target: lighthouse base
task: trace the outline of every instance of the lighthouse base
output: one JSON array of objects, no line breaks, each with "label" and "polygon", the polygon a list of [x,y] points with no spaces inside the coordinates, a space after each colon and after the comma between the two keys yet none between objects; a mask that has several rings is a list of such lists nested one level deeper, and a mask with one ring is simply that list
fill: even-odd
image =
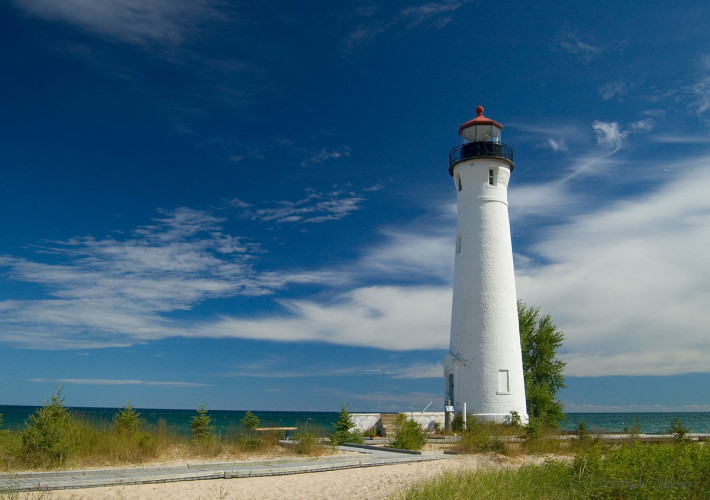
[{"label": "lighthouse base", "polygon": [[529,420],[526,406],[522,365],[516,370],[511,370],[513,363],[506,364],[500,363],[507,369],[484,369],[484,363],[463,359],[450,351],[444,361],[445,397],[449,405],[454,407],[454,412],[460,414],[464,412],[473,416],[479,421],[506,424],[518,423],[525,426]]},{"label": "lighthouse base", "polygon": [[[499,413],[476,413],[470,414],[479,422],[490,422],[507,425],[513,424],[515,418],[512,413],[501,414]],[[527,425],[528,421],[528,415],[526,414],[521,415],[517,413],[518,424],[523,425]]]}]

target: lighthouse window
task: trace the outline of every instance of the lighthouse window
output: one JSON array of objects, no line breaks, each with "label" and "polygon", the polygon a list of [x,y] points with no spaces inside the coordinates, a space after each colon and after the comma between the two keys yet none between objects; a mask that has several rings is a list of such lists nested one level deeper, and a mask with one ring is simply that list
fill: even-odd
[{"label": "lighthouse window", "polygon": [[462,191],[462,183],[459,175],[457,173],[455,180],[456,178],[456,183],[457,191]]},{"label": "lighthouse window", "polygon": [[461,251],[461,235],[457,235],[456,246],[456,254],[459,254]]},{"label": "lighthouse window", "polygon": [[489,169],[489,176],[488,181],[489,185],[491,185],[495,186],[496,184],[496,170],[494,169]]},{"label": "lighthouse window", "polygon": [[497,394],[510,394],[509,379],[509,370],[498,370],[498,389]]}]

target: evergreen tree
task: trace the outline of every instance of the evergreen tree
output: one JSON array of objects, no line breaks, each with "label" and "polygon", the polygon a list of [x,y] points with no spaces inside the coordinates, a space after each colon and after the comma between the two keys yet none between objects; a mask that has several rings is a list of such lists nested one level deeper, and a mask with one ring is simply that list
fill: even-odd
[{"label": "evergreen tree", "polygon": [[559,421],[564,419],[563,404],[555,398],[559,389],[565,387],[563,369],[566,364],[556,358],[557,351],[565,337],[563,332],[554,325],[549,314],[541,318],[539,307],[529,306],[518,300],[518,312],[526,395],[526,401],[529,417],[546,426],[559,426]]},{"label": "evergreen tree", "polygon": [[118,433],[131,435],[137,433],[140,429],[144,422],[142,418],[138,412],[134,410],[130,402],[127,402],[120,412],[117,413],[113,418],[114,427]]},{"label": "evergreen tree", "polygon": [[343,405],[338,420],[333,425],[336,431],[331,436],[331,443],[336,446],[346,443],[363,443],[364,441],[359,432],[351,430],[355,425],[345,405]]},{"label": "evergreen tree", "polygon": [[243,426],[251,431],[257,428],[260,422],[258,417],[251,412],[252,411],[247,411],[244,417],[240,421]]},{"label": "evergreen tree", "polygon": [[197,410],[198,415],[192,417],[191,425],[193,436],[193,441],[200,442],[206,441],[212,438],[213,430],[211,423],[211,417],[207,414],[208,410],[205,404],[203,402]]}]

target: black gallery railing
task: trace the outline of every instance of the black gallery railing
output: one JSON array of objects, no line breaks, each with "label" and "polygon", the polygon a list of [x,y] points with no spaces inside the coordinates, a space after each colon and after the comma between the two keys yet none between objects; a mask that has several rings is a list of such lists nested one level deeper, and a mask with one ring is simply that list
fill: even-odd
[{"label": "black gallery railing", "polygon": [[455,147],[451,151],[449,155],[449,172],[453,175],[453,167],[455,164],[468,159],[480,157],[500,158],[509,161],[511,165],[511,171],[513,166],[513,148],[507,144],[492,142],[468,142]]}]

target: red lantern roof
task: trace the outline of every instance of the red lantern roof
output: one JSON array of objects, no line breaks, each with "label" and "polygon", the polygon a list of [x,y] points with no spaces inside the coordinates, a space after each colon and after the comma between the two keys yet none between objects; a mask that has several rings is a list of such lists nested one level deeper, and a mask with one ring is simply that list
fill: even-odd
[{"label": "red lantern roof", "polygon": [[484,116],[483,115],[484,108],[481,105],[476,108],[477,117],[461,125],[458,130],[458,134],[461,135],[462,131],[467,128],[476,125],[492,125],[502,130],[503,126],[502,125]]}]

